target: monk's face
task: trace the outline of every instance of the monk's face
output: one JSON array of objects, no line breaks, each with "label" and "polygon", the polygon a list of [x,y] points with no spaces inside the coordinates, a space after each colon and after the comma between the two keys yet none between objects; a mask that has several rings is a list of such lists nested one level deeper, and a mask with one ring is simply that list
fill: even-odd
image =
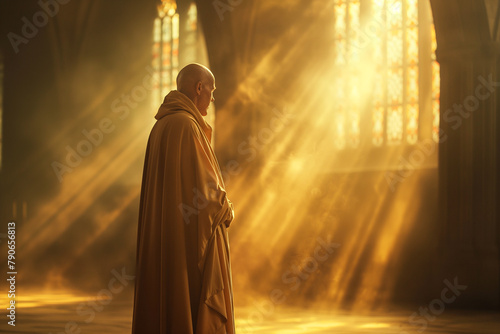
[{"label": "monk's face", "polygon": [[210,80],[210,79],[200,84],[202,85],[199,89],[199,97],[198,97],[196,105],[198,109],[203,116],[207,115],[208,108],[211,102],[215,101],[213,94],[216,88],[215,85],[215,80]]}]

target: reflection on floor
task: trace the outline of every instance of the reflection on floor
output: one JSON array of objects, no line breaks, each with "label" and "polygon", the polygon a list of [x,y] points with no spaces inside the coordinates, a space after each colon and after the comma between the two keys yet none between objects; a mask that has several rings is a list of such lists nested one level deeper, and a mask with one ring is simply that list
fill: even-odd
[{"label": "reflection on floor", "polygon": [[[272,310],[264,310],[257,307],[237,307],[236,311],[237,334],[287,334],[366,333],[402,334],[421,333],[439,333],[496,334],[500,333],[500,312],[471,312],[446,310],[438,316],[427,320],[423,317],[414,318],[415,322],[410,325],[409,316],[419,309],[391,313],[371,315],[356,315],[343,313],[285,308],[280,306]],[[19,333],[28,333],[63,334],[68,333],[131,334],[132,308],[132,300],[112,300],[96,302],[91,299],[58,299],[45,296],[42,300],[38,297],[30,301],[26,297],[23,307],[21,302],[16,311],[16,327],[9,327],[4,318],[0,332]]]}]

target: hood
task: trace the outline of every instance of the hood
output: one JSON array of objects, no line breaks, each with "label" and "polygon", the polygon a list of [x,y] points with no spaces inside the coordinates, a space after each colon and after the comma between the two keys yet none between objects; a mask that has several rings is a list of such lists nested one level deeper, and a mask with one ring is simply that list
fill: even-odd
[{"label": "hood", "polygon": [[165,96],[164,100],[157,113],[154,117],[158,120],[168,115],[179,113],[187,113],[194,119],[208,139],[209,144],[211,141],[212,128],[210,126],[205,120],[197,108],[191,100],[187,96],[177,90],[173,90]]}]

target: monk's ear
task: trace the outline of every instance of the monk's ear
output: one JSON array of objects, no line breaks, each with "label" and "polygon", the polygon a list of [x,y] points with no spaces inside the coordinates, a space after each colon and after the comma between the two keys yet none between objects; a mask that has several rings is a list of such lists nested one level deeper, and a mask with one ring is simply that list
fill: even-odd
[{"label": "monk's ear", "polygon": [[197,84],[196,89],[197,95],[200,95],[202,90],[202,83],[200,80]]}]

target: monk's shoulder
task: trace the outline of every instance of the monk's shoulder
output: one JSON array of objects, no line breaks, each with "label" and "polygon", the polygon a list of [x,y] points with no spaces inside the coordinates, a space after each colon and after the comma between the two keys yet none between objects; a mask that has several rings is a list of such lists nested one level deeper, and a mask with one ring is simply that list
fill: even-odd
[{"label": "monk's shoulder", "polygon": [[185,113],[175,113],[177,114],[173,114],[166,116],[162,119],[167,127],[171,129],[186,129],[191,128],[194,124],[195,126],[195,120],[187,114]]},{"label": "monk's shoulder", "polygon": [[199,129],[197,125],[196,120],[186,113],[177,113],[175,114],[169,115],[165,117],[165,121],[167,121],[167,131],[186,134],[187,133],[191,133],[198,136],[199,132]]},{"label": "monk's shoulder", "polygon": [[194,119],[188,114],[183,112],[179,112],[177,113],[168,115],[164,117],[164,120],[171,124],[183,126],[184,125],[188,125],[194,121]]}]

